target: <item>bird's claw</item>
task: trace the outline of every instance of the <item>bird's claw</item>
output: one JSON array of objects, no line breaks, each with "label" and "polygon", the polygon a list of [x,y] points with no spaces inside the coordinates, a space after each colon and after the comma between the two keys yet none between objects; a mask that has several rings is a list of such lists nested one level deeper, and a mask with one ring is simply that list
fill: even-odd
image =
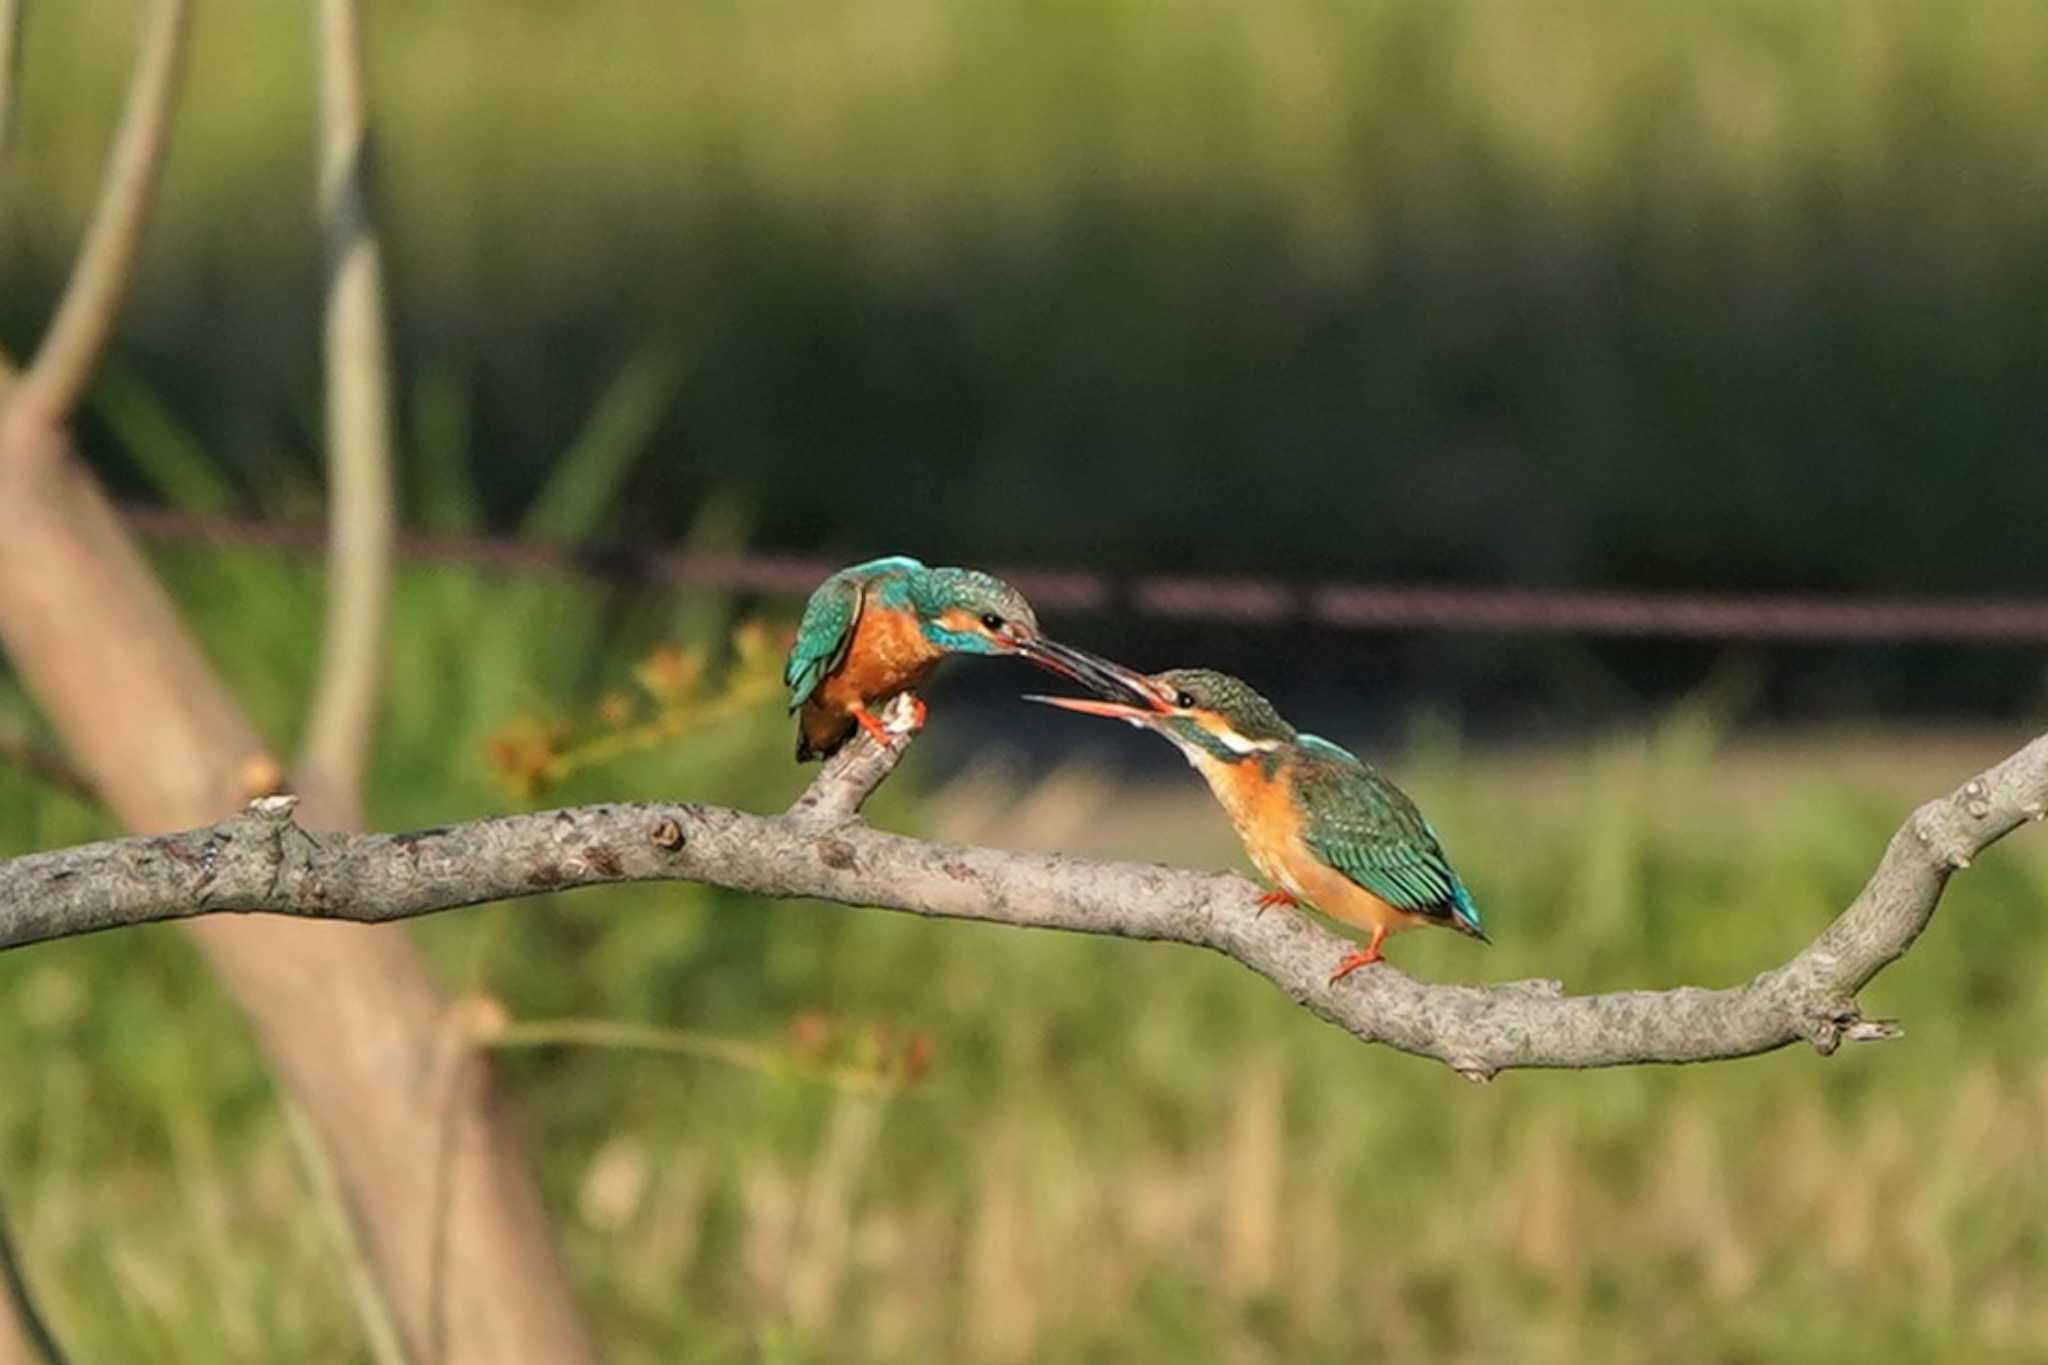
[{"label": "bird's claw", "polygon": [[888,732],[892,735],[915,734],[923,729],[928,712],[926,704],[912,693],[904,692],[892,703],[887,723]]},{"label": "bird's claw", "polygon": [[864,708],[854,708],[849,712],[861,729],[879,745],[886,749],[891,746],[894,732],[879,719]]},{"label": "bird's claw", "polygon": [[1255,914],[1262,914],[1267,909],[1275,906],[1298,907],[1299,901],[1294,895],[1282,889],[1272,889],[1259,896],[1255,903]]},{"label": "bird's claw", "polygon": [[1373,948],[1352,953],[1341,960],[1329,978],[1329,984],[1333,985],[1340,980],[1361,967],[1382,961],[1382,955],[1375,945]]},{"label": "bird's claw", "polygon": [[1359,968],[1382,960],[1381,947],[1387,932],[1384,926],[1375,928],[1369,941],[1363,949],[1349,955],[1339,962],[1329,979],[1329,984],[1333,985],[1338,981]]}]

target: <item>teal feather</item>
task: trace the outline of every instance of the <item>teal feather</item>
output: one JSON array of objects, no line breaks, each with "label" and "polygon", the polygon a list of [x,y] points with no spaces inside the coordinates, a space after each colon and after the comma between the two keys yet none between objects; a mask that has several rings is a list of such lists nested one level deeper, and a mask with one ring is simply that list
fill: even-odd
[{"label": "teal feather", "polygon": [[[865,609],[909,614],[937,654],[995,654],[1015,652],[1018,626],[1027,637],[1038,629],[1030,605],[1011,586],[982,571],[952,567],[928,568],[913,557],[889,556],[850,566],[829,576],[812,595],[800,620],[783,672],[789,710],[798,711],[816,698],[821,685],[845,666]],[[846,716],[835,737],[807,724],[799,727],[798,761],[829,755],[853,728],[852,717]],[[980,629],[953,629],[948,623],[958,611],[976,619]]]},{"label": "teal feather", "polygon": [[877,596],[886,604],[895,605],[894,598],[906,603],[915,580],[926,571],[921,561],[905,556],[889,556],[854,565],[832,574],[814,591],[804,610],[785,667],[784,679],[788,692],[788,709],[793,712],[809,699],[823,679],[833,673],[845,659],[869,586],[878,586]]},{"label": "teal feather", "polygon": [[1298,738],[1300,759],[1294,772],[1295,794],[1305,813],[1304,842],[1319,859],[1394,908],[1456,924],[1477,937],[1485,938],[1477,907],[1451,865],[1433,828],[1408,796],[1350,751],[1312,734]]}]

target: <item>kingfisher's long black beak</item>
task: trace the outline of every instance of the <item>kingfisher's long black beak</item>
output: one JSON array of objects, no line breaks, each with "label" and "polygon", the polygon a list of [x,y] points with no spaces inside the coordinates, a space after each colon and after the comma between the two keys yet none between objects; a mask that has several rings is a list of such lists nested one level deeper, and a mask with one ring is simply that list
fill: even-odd
[{"label": "kingfisher's long black beak", "polygon": [[1072,680],[1102,695],[1130,698],[1133,694],[1128,680],[1143,678],[1106,659],[1041,635],[1018,643],[1018,652],[1039,666]]},{"label": "kingfisher's long black beak", "polygon": [[1088,652],[1047,640],[1040,640],[1035,653],[1026,651],[1034,661],[1079,683],[1096,693],[1100,699],[1030,695],[1025,699],[1083,713],[1147,723],[1170,711],[1170,702],[1159,685],[1145,675]]}]

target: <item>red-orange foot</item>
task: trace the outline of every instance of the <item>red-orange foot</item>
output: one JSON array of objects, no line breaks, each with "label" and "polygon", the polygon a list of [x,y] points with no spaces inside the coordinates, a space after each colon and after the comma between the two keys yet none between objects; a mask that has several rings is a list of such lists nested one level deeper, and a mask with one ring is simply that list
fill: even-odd
[{"label": "red-orange foot", "polygon": [[911,732],[921,731],[925,724],[928,712],[928,708],[924,702],[913,694],[909,698],[909,703],[911,710],[909,728]]},{"label": "red-orange foot", "polygon": [[1352,953],[1341,960],[1329,979],[1330,984],[1334,984],[1358,968],[1382,961],[1383,957],[1376,948]]},{"label": "red-orange foot", "polygon": [[1329,978],[1329,983],[1334,984],[1339,980],[1361,967],[1382,961],[1381,947],[1386,933],[1385,928],[1376,928],[1366,947],[1362,950],[1351,954],[1342,959]]},{"label": "red-orange foot", "polygon": [[1273,889],[1262,894],[1255,903],[1255,911],[1262,914],[1265,909],[1276,906],[1299,907],[1299,901],[1293,894],[1281,889]]},{"label": "red-orange foot", "polygon": [[860,727],[878,744],[886,748],[892,743],[892,736],[884,724],[864,707],[857,704],[849,708],[849,713]]}]

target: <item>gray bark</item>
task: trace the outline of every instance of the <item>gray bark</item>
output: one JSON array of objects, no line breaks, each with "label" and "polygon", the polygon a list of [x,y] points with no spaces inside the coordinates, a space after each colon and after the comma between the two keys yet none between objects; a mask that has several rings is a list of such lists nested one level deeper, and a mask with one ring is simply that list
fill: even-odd
[{"label": "gray bark", "polygon": [[1330,985],[1326,976],[1348,945],[1301,914],[1252,909],[1258,888],[1233,875],[933,843],[875,830],[859,820],[859,806],[896,765],[907,738],[885,750],[863,736],[839,754],[789,812],[770,817],[696,804],[606,804],[489,819],[412,833],[363,835],[308,830],[296,823],[292,797],[266,797],[235,818],[181,834],[116,840],[0,862],[0,949],[149,921],[241,910],[374,923],[567,888],[628,881],[684,880],[776,897],[803,897],[933,916],[1192,944],[1231,956],[1311,1011],[1362,1039],[1441,1061],[1477,1081],[1511,1068],[1579,1068],[1734,1059],[1805,1040],[1827,1055],[1841,1043],[1896,1036],[1897,1025],[1860,1016],[1855,995],[1925,929],[1949,877],[1989,844],[2048,809],[2048,735],[1950,793],[1920,807],[1893,838],[1864,890],[1807,948],[1742,985],[1570,996],[1553,980],[1475,986],[1422,983],[1384,962]]}]

